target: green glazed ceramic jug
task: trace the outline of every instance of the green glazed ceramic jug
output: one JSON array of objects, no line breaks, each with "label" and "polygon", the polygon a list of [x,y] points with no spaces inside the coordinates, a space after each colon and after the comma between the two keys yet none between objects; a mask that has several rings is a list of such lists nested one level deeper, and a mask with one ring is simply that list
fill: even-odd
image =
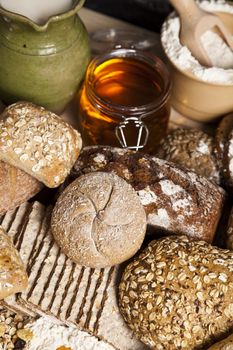
[{"label": "green glazed ceramic jug", "polygon": [[82,6],[85,0],[75,0],[73,6],[70,11],[50,17],[46,23],[42,25],[37,24],[26,17],[0,8],[0,98],[4,103],[9,104],[21,100],[30,101],[36,104],[43,106],[52,111],[59,113],[64,109],[68,102],[70,102],[78,88],[83,77],[90,58],[89,38],[85,28],[77,13]]}]

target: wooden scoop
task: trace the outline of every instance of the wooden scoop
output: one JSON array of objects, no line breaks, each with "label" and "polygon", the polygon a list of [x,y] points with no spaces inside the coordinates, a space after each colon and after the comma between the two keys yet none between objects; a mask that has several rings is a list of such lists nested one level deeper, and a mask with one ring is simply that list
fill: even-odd
[{"label": "wooden scoop", "polygon": [[170,0],[170,2],[179,14],[181,23],[180,38],[181,44],[185,46],[190,50],[192,54],[202,65],[207,66],[214,66],[210,59],[201,42],[200,38],[206,31],[211,30],[217,31],[217,32],[233,51],[233,40],[232,35],[228,29],[217,15],[207,12],[203,10],[196,4],[194,0]]}]

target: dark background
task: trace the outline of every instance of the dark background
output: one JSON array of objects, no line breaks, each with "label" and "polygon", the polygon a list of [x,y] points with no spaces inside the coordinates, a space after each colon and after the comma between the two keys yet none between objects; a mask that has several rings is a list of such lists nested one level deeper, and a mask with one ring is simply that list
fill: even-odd
[{"label": "dark background", "polygon": [[86,0],[85,7],[126,21],[150,30],[157,32],[159,32],[162,24],[165,18],[172,9],[169,4],[168,0]]}]

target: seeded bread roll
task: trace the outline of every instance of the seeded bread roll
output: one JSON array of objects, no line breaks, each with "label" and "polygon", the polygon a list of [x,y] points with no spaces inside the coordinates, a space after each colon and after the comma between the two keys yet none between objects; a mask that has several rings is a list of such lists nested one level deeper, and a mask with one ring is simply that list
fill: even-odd
[{"label": "seeded bread roll", "polygon": [[137,192],[147,214],[147,221],[150,231],[155,235],[162,231],[167,234],[185,234],[195,239],[200,239],[212,242],[222,210],[225,196],[224,190],[204,178],[190,171],[186,171],[178,168],[172,163],[137,152],[109,147],[94,146],[83,149],[74,167],[72,174],[72,179],[86,173],[97,171],[103,171],[115,173],[130,183]]},{"label": "seeded bread roll", "polygon": [[27,288],[28,280],[26,272],[24,268],[23,263],[17,251],[13,245],[10,239],[4,231],[0,225],[0,300],[5,298],[10,295],[20,292]]},{"label": "seeded bread roll", "polygon": [[159,158],[167,160],[175,163],[176,164],[194,171],[198,174],[205,177],[214,182],[220,185],[220,173],[218,168],[217,159],[214,150],[214,142],[213,137],[207,134],[200,130],[188,128],[178,128],[167,135],[167,136],[162,142],[156,154]]},{"label": "seeded bread roll", "polygon": [[82,145],[81,137],[78,132],[60,118],[53,113],[30,103],[23,102],[19,102],[5,109],[1,117],[0,126],[0,159],[5,162],[24,171],[49,187],[58,187],[65,179],[77,158]]},{"label": "seeded bread roll", "polygon": [[190,350],[203,349],[215,342],[233,327],[233,252],[214,247],[203,241],[192,241],[187,237],[170,236],[150,243],[146,249],[125,268],[119,287],[119,305],[121,313],[129,327],[133,330],[138,338],[155,350]]},{"label": "seeded bread roll", "polygon": [[146,230],[146,217],[145,212],[136,193],[130,185],[122,179],[115,175],[100,172],[96,172],[79,177],[67,187],[58,199],[52,214],[51,225],[53,235],[58,244],[66,255],[75,262],[80,265],[99,268],[118,264],[132,257],[139,249],[144,239]]},{"label": "seeded bread roll", "polygon": [[0,215],[4,214],[9,210],[14,208],[18,206],[22,203],[28,200],[38,193],[42,188],[43,184],[31,176],[27,174],[23,171],[4,162],[0,161]]}]

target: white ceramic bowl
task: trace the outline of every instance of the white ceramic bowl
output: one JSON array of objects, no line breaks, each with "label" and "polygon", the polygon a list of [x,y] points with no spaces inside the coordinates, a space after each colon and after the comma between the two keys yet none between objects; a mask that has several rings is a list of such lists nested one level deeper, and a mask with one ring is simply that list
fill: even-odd
[{"label": "white ceramic bowl", "polygon": [[[233,84],[228,85],[206,82],[198,78],[190,72],[182,70],[173,63],[167,55],[167,58],[171,67],[171,72],[173,83],[171,102],[174,108],[183,115],[192,119],[204,122],[210,122],[215,120],[220,116],[233,111]],[[217,13],[231,31],[233,36],[233,15],[225,13]],[[166,50],[164,48],[165,53],[166,55]]]}]

